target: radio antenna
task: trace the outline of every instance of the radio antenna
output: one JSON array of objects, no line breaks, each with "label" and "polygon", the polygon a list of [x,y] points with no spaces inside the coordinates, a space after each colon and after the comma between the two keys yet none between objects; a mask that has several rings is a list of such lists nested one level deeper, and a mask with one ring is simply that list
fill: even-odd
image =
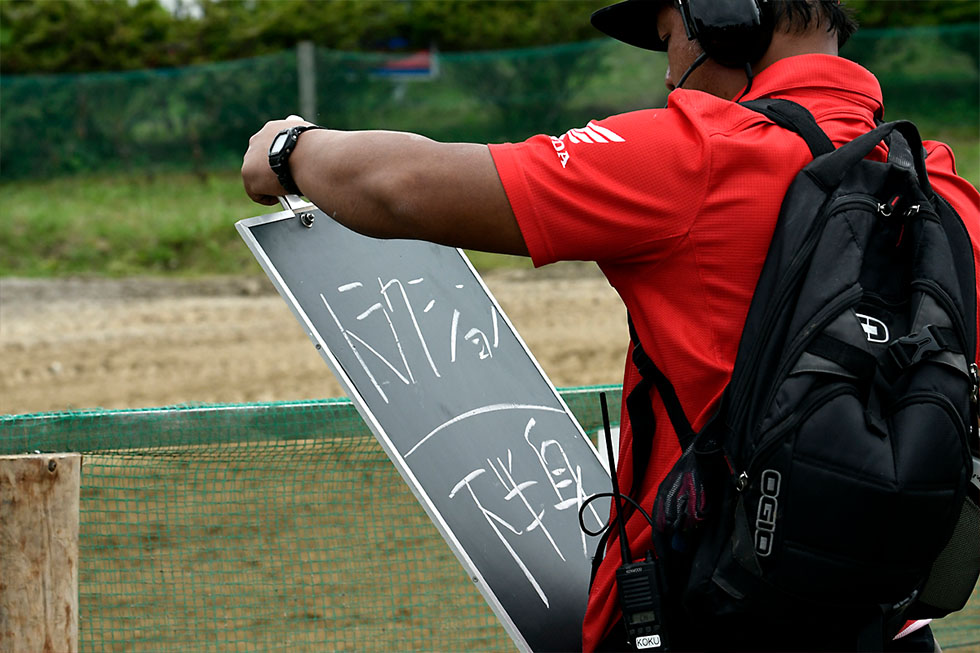
[{"label": "radio antenna", "polygon": [[627,540],[625,524],[625,518],[623,512],[622,497],[619,486],[615,462],[613,454],[611,431],[606,396],[605,392],[600,392],[599,396],[609,467],[612,477],[613,495],[616,507],[616,517],[619,527],[619,536],[622,562],[627,563],[632,562]]}]

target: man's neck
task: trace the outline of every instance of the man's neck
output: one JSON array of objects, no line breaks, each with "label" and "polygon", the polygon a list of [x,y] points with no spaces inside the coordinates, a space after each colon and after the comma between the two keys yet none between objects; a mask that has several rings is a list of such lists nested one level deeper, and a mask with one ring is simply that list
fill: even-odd
[{"label": "man's neck", "polygon": [[772,42],[765,55],[753,68],[754,74],[759,72],[775,62],[785,58],[806,54],[824,54],[838,56],[837,37],[835,33],[829,33],[819,27],[803,33],[793,32],[788,33],[777,29],[773,36]]}]

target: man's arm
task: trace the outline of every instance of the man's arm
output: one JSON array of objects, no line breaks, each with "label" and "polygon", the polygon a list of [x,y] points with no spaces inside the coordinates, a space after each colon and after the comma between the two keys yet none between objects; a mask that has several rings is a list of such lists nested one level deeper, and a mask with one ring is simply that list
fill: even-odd
[{"label": "man's arm", "polygon": [[[414,238],[457,247],[511,254],[528,255],[528,251],[486,145],[463,143],[439,143],[415,134],[380,131],[345,132],[330,130],[309,130],[301,135],[289,161],[294,181],[308,199],[340,223],[363,234],[380,238]],[[269,122],[251,138],[241,171],[246,191],[255,202],[272,205],[284,191],[268,164],[268,149],[275,135],[282,129],[304,122],[292,120]]]}]

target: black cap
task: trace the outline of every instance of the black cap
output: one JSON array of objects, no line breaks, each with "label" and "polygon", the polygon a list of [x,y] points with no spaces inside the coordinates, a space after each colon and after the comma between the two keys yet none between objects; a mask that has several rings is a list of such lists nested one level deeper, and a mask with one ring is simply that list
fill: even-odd
[{"label": "black cap", "polygon": [[624,0],[618,3],[599,9],[591,15],[591,22],[594,27],[609,36],[633,46],[656,51],[667,51],[666,43],[660,39],[656,23],[658,11],[671,0]]}]

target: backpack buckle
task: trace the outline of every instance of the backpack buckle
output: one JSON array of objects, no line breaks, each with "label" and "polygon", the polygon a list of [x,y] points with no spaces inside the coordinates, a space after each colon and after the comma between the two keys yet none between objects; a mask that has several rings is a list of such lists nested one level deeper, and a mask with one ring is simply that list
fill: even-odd
[{"label": "backpack buckle", "polygon": [[925,358],[948,349],[944,339],[937,328],[932,325],[927,325],[918,332],[898,339],[890,344],[886,350],[888,366],[901,372],[918,363]]}]

